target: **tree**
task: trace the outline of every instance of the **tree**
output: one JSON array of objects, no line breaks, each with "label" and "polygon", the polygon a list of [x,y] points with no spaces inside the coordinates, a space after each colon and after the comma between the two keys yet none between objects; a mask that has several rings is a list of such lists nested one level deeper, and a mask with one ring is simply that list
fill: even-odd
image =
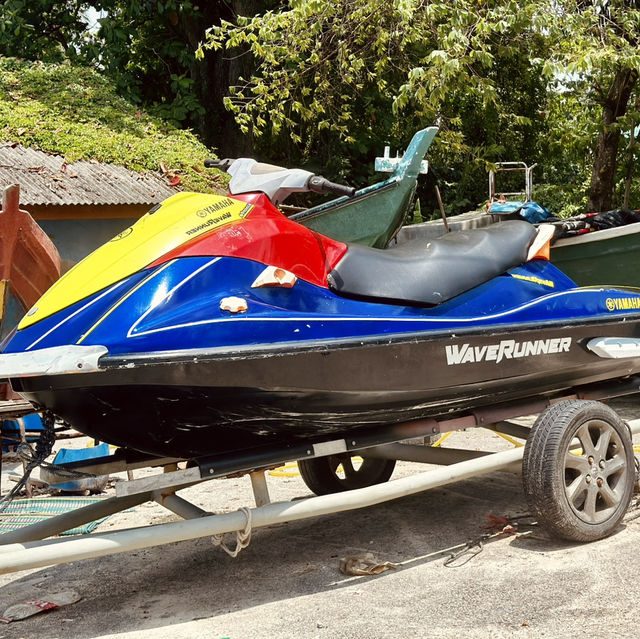
[{"label": "tree", "polygon": [[65,59],[74,59],[77,55],[77,47],[80,37],[86,30],[87,25],[83,18],[88,3],[77,0],[64,0],[57,2],[50,0],[5,0],[0,6],[0,55],[49,62],[59,62]]},{"label": "tree", "polygon": [[194,127],[206,143],[219,148],[223,154],[234,154],[247,148],[248,139],[228,134],[236,129],[232,116],[223,108],[222,101],[229,88],[250,60],[244,57],[234,61],[215,54],[206,55],[196,59],[195,53],[208,28],[224,20],[235,20],[237,12],[256,12],[267,7],[269,2],[254,0],[234,0],[222,2],[194,2],[190,0],[166,0],[159,2],[148,0],[97,0],[92,4],[105,12],[91,47],[84,47],[85,54],[92,61],[99,61],[101,69],[116,81],[119,91],[130,99],[144,105],[153,105],[156,113],[186,126]]},{"label": "tree", "polygon": [[[634,163],[632,148],[623,167],[619,159],[622,135],[638,123],[638,91],[640,20],[637,0],[351,0],[287,0],[226,0],[212,3],[189,0],[5,0],[0,6],[0,54],[45,61],[67,60],[92,66],[113,80],[122,96],[184,127],[194,127],[205,141],[225,156],[258,152],[284,163],[308,162],[336,177],[348,175],[367,180],[372,157],[387,143],[402,149],[415,129],[439,121],[442,131],[430,157],[441,178],[449,180],[449,210],[467,208],[484,188],[486,165],[499,159],[538,161],[547,183],[570,183],[564,193],[575,209],[590,192],[590,209],[608,209]],[[89,6],[103,11],[97,30],[88,30],[85,17]]]},{"label": "tree", "polygon": [[[472,0],[427,3],[404,0],[339,0],[332,2],[292,0],[287,8],[212,29],[208,46],[216,50],[249,47],[257,63],[251,76],[245,76],[230,91],[226,104],[234,113],[243,131],[266,140],[269,147],[282,138],[296,145],[299,155],[318,158],[318,162],[353,175],[364,161],[370,167],[371,156],[387,142],[398,148],[404,147],[416,128],[440,122],[441,131],[433,157],[442,165],[458,167],[454,179],[465,184],[464,191],[449,195],[468,209],[472,193],[485,188],[485,162],[506,159],[503,154],[535,154],[537,134],[542,124],[538,102],[546,89],[541,76],[541,38],[535,35],[519,36],[529,18],[518,10],[518,2],[479,2]],[[346,156],[346,162],[338,163],[331,148]]]},{"label": "tree", "polygon": [[546,75],[557,84],[579,96],[584,109],[597,104],[599,111],[597,138],[594,150],[588,207],[594,212],[612,209],[621,134],[622,130],[631,130],[638,116],[637,112],[628,110],[632,95],[636,91],[640,69],[640,13],[634,0],[594,0],[575,3],[569,0],[551,0],[538,15],[538,28],[547,32],[552,54],[545,66]]},{"label": "tree", "polygon": [[[381,134],[390,139],[420,123],[440,121],[443,129],[440,148],[445,161],[466,152],[491,162],[504,152],[527,151],[513,142],[518,137],[529,137],[529,151],[541,151],[552,139],[567,138],[565,129],[574,122],[574,112],[545,119],[547,112],[569,92],[581,98],[583,110],[599,109],[595,124],[574,133],[576,145],[585,145],[578,135],[590,135],[592,170],[589,207],[595,210],[610,208],[615,184],[620,131],[630,127],[629,100],[636,86],[640,62],[638,51],[640,15],[633,0],[558,0],[417,2],[409,0],[339,0],[332,2],[290,0],[287,8],[233,24],[224,23],[211,33],[208,45],[215,49],[249,46],[257,62],[254,73],[232,87],[227,103],[244,131],[258,136],[285,130],[298,145],[322,144],[323,131],[349,144],[363,144]],[[555,166],[563,166],[562,148],[556,145]],[[536,144],[527,132],[547,134]],[[491,126],[500,133],[499,138],[489,135]],[[505,68],[518,71],[518,75],[503,74]],[[548,174],[563,172],[551,169]]]}]

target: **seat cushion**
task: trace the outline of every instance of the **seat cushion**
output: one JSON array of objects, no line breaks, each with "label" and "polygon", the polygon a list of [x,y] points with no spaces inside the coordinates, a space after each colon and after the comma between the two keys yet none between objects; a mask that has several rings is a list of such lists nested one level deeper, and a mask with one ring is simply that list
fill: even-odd
[{"label": "seat cushion", "polygon": [[536,227],[523,221],[506,221],[484,228],[450,233],[440,238],[426,242],[415,240],[408,244],[386,249],[375,249],[353,244],[349,245],[347,252],[328,277],[330,288],[340,295],[386,302],[425,305],[437,305],[489,280],[526,261],[527,252],[536,234]]}]

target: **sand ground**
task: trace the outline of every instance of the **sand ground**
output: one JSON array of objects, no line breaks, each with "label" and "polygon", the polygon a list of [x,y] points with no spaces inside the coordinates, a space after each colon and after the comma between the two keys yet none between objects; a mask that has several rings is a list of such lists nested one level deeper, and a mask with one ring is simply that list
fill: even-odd
[{"label": "sand ground", "polygon": [[[11,604],[71,588],[83,594],[79,603],[0,627],[0,638],[77,639],[91,638],[150,639],[298,637],[367,638],[405,637],[462,638],[541,637],[637,637],[640,599],[635,583],[640,557],[634,546],[640,542],[640,509],[631,509],[624,524],[610,538],[590,544],[575,544],[554,540],[538,525],[522,536],[499,536],[485,543],[480,553],[456,567],[446,567],[444,550],[482,535],[489,514],[514,516],[527,512],[519,475],[495,473],[366,509],[255,530],[251,545],[233,560],[207,538],[47,568],[0,576],[0,613]],[[208,511],[225,512],[253,503],[248,477],[211,481],[180,493]],[[108,518],[93,535],[139,524],[171,522],[177,518],[154,503]],[[376,576],[349,577],[339,573],[339,558],[371,551],[381,560],[399,563],[399,567]],[[310,495],[296,471],[268,476],[273,501]],[[453,434],[446,443],[460,447],[503,449],[510,444],[484,430]],[[627,419],[640,418],[640,396],[614,403],[617,410]],[[394,478],[425,469],[421,465],[400,462]]]}]

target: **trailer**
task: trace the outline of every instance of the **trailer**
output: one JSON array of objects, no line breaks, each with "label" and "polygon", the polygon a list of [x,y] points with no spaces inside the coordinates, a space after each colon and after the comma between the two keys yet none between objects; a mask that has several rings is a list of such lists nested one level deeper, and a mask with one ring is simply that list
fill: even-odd
[{"label": "trailer", "polygon": [[[629,506],[637,474],[631,435],[640,432],[640,419],[626,423],[602,401],[639,392],[640,378],[635,377],[576,389],[571,395],[540,397],[488,407],[447,419],[426,419],[395,424],[382,433],[359,433],[351,438],[320,442],[310,445],[243,455],[184,460],[154,457],[120,449],[115,455],[65,465],[67,471],[100,475],[153,467],[163,472],[116,483],[116,496],[0,536],[0,573],[9,573],[212,536],[234,557],[250,543],[252,531],[260,527],[363,508],[496,471],[522,472],[525,494],[535,516],[555,535],[575,541],[590,541],[608,536],[618,527]],[[178,495],[177,491],[215,478],[249,476],[256,505],[225,514],[211,514]],[[62,532],[152,500],[181,517],[182,521],[70,538],[52,538]],[[524,445],[498,452],[424,446],[424,438],[460,430],[482,427],[524,441]],[[318,496],[287,502],[271,502],[265,472],[291,461],[297,461],[304,481]],[[407,477],[387,481],[397,460],[425,463],[439,467]],[[539,415],[531,428],[513,421],[521,416]],[[235,548],[226,547],[220,536],[235,532]],[[351,462],[356,454],[363,460],[359,467]]]}]

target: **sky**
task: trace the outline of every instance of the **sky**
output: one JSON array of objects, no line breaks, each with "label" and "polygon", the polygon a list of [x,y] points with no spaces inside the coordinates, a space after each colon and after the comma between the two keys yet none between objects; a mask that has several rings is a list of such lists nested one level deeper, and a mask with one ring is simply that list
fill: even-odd
[{"label": "sky", "polygon": [[93,8],[89,8],[85,14],[85,20],[89,26],[89,30],[96,30],[99,28],[98,19],[106,15],[106,11],[99,11]]}]

